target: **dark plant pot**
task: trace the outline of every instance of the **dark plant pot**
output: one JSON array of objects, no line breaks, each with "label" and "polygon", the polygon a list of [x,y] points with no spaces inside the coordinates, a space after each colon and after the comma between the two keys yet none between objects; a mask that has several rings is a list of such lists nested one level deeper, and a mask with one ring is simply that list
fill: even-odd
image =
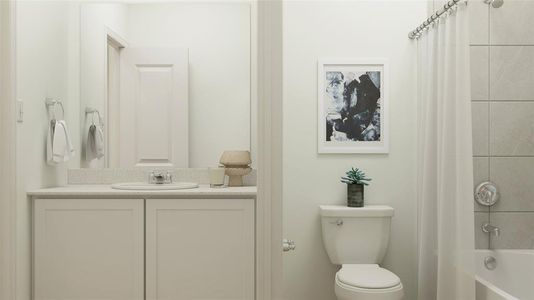
[{"label": "dark plant pot", "polygon": [[364,185],[360,184],[347,184],[347,206],[350,207],[363,207],[364,205]]}]

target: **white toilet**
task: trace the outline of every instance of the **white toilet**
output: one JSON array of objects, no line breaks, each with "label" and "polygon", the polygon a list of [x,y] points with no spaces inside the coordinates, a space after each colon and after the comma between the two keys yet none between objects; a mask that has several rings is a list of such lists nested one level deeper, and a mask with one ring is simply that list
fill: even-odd
[{"label": "white toilet", "polygon": [[377,265],[382,261],[388,247],[391,219],[394,214],[394,208],[387,206],[367,206],[360,208],[326,205],[320,207],[323,241],[331,263],[342,266],[335,276],[335,292],[338,300],[400,300],[403,296],[403,287],[399,277],[390,271]]}]

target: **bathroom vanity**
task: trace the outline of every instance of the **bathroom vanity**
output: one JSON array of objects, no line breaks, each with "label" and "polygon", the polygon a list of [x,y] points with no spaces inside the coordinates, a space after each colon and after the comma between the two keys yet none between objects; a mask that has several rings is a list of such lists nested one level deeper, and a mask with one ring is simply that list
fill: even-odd
[{"label": "bathroom vanity", "polygon": [[33,201],[34,299],[251,299],[255,298],[255,209],[256,187],[235,187],[212,189],[206,186],[185,190],[116,190],[107,185],[83,185],[35,190],[28,193]]}]

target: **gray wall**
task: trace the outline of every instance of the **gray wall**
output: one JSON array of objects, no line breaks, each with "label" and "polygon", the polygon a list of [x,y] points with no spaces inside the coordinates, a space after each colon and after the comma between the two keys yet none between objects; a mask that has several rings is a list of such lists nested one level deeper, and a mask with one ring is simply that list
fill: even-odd
[{"label": "gray wall", "polygon": [[[534,1],[514,0],[506,0],[503,6],[497,9],[485,4],[480,0],[471,0],[469,4],[471,23],[471,48],[473,129],[475,185],[486,180],[494,181],[500,190],[501,200],[491,209],[475,205],[476,248],[500,248],[529,249],[534,248],[534,19]],[[480,225],[488,221],[501,228],[501,236],[489,239],[488,235],[481,232]]]}]

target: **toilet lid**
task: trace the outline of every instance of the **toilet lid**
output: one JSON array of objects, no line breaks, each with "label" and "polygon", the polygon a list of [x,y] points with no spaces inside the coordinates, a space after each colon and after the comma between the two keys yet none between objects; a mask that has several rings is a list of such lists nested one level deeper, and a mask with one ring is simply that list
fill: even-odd
[{"label": "toilet lid", "polygon": [[337,276],[338,280],[343,283],[355,287],[371,289],[381,289],[393,287],[399,285],[401,282],[399,277],[387,269],[382,268],[375,264],[363,265],[343,265],[340,271],[338,271]]}]

